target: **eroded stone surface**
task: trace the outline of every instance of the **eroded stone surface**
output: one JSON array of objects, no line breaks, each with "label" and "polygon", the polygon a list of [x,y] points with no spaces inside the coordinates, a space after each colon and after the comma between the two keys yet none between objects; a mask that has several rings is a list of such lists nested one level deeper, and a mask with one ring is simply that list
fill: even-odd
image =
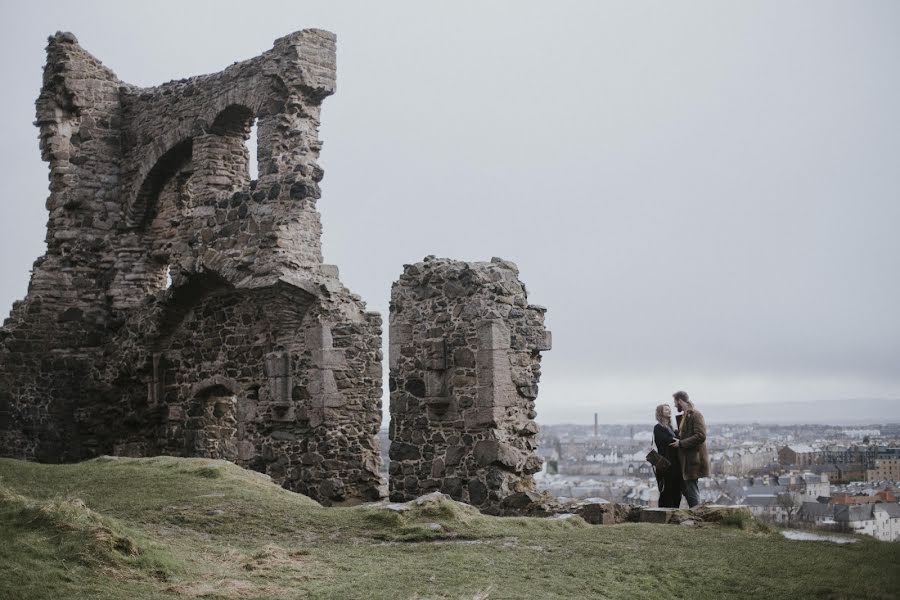
[{"label": "eroded stone surface", "polygon": [[536,455],[535,401],[540,373],[540,352],[550,349],[550,333],[544,328],[544,307],[528,304],[525,286],[519,280],[516,265],[501,259],[472,263],[427,257],[423,262],[408,266],[392,288],[390,316],[390,498],[402,502],[437,490],[489,512],[496,512],[505,497],[534,489],[533,473],[541,469],[542,460]]},{"label": "eroded stone surface", "polygon": [[[376,436],[381,417],[381,318],[339,282],[336,267],[322,264],[318,201],[323,173],[317,162],[320,105],[335,85],[335,37],[326,31],[304,30],[276,40],[272,50],[219,72],[142,89],[122,82],[66,32],[50,37],[42,90],[36,104],[42,156],[51,167],[47,253],[35,262],[27,297],[15,305],[0,334],[0,451],[2,455],[53,462],[78,460],[109,453],[138,456],[162,453],[227,459],[271,475],[278,483],[327,503],[377,498],[379,457]],[[257,120],[259,181],[249,181],[246,142],[253,121]]]}]

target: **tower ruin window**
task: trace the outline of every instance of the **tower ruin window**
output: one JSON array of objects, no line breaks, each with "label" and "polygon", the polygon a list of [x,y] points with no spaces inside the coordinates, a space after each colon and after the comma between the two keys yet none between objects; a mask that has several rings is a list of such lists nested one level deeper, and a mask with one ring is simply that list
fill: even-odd
[{"label": "tower ruin window", "polygon": [[249,159],[249,166],[248,170],[251,181],[258,179],[259,174],[258,159],[258,120],[254,119],[250,129],[249,136],[246,143]]},{"label": "tower ruin window", "polygon": [[157,213],[159,196],[166,184],[170,182],[174,176],[189,167],[193,150],[193,140],[189,138],[175,145],[160,157],[146,175],[138,191],[134,204],[131,208],[129,218],[133,226],[143,227],[153,220]]},{"label": "tower ruin window", "polygon": [[209,130],[216,140],[208,142],[204,159],[214,164],[207,165],[215,169],[217,173],[227,173],[233,185],[248,185],[253,173],[257,172],[255,139],[252,148],[249,143],[255,130],[256,117],[248,107],[241,105],[231,105],[218,114]]}]

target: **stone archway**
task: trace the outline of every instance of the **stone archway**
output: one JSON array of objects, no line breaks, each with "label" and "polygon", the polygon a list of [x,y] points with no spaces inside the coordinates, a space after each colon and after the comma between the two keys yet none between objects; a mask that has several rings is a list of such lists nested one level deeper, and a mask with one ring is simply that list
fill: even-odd
[{"label": "stone archway", "polygon": [[211,195],[216,196],[227,195],[243,189],[249,189],[250,182],[249,171],[249,155],[246,143],[249,138],[252,126],[256,119],[256,114],[250,107],[240,104],[232,104],[217,114],[210,126],[202,133],[193,138],[195,171],[192,185],[198,195]]}]

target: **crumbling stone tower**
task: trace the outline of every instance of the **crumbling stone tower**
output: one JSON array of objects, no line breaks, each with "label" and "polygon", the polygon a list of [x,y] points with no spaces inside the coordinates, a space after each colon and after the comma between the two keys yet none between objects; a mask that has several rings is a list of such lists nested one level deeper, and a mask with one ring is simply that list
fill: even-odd
[{"label": "crumbling stone tower", "polygon": [[392,287],[390,315],[390,499],[400,502],[436,490],[489,511],[512,493],[534,489],[533,475],[543,463],[536,453],[535,401],[540,373],[540,352],[551,348],[550,332],[544,328],[544,307],[528,304],[526,290],[513,263],[496,258],[488,262],[471,263],[428,257],[423,262],[406,266],[399,280]]},{"label": "crumbling stone tower", "polygon": [[[277,40],[270,51],[216,73],[142,89],[122,82],[66,32],[51,36],[37,112],[42,156],[51,166],[47,253],[35,262],[27,297],[16,303],[0,334],[0,455],[54,462],[77,460],[105,453],[136,455],[168,454],[224,458],[269,474],[285,486],[327,503],[377,498],[379,482],[376,434],[381,421],[381,318],[340,283],[336,267],[322,264],[319,215],[316,208],[323,171],[316,163],[321,144],[317,137],[321,102],[335,91],[335,37],[326,31],[304,30]],[[253,120],[258,121],[258,181],[249,181],[246,142]]]}]

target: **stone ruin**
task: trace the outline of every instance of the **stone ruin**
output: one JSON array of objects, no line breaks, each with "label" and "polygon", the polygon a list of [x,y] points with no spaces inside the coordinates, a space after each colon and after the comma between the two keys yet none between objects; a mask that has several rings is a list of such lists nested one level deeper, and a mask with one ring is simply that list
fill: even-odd
[{"label": "stone ruin", "polygon": [[[50,166],[46,254],[35,261],[26,299],[16,302],[0,333],[0,455],[46,462],[72,462],[101,455],[150,456],[159,454],[226,459],[271,476],[277,483],[329,505],[375,500],[383,494],[377,433],[381,423],[382,367],[381,318],[341,284],[336,266],[323,264],[320,246],[318,132],[321,103],[335,88],[335,36],[322,30],[304,30],[276,40],[271,51],[214,73],[143,89],[121,81],[65,32],[52,36],[36,111],[42,157]],[[541,307],[529,305],[512,262],[466,263],[431,258],[407,268],[391,294],[391,497],[405,498],[436,489],[485,508],[513,492],[531,489],[536,469],[534,408],[541,350],[550,349]],[[247,141],[254,121],[258,129],[258,180],[250,181]]]},{"label": "stone ruin", "polygon": [[[321,145],[317,137],[321,101],[335,91],[335,37],[326,31],[306,30],[278,39],[270,51],[216,73],[142,89],[122,82],[66,32],[51,37],[37,112],[42,157],[51,165],[47,253],[35,262],[27,298],[15,304],[3,330],[0,369],[0,442],[2,454],[46,461],[73,461],[108,453],[136,456],[159,454],[223,458],[270,475],[286,487],[327,503],[379,497],[379,454],[375,436],[381,423],[381,318],[340,283],[336,267],[322,264],[319,217],[316,207],[323,172],[316,162]],[[250,181],[246,143],[254,119],[258,125],[258,181]]]},{"label": "stone ruin", "polygon": [[470,263],[427,257],[424,262],[406,266],[402,276],[392,287],[389,324],[390,400],[390,499],[401,502],[436,490],[489,511],[511,494],[534,490],[533,474],[541,469],[542,461],[537,455],[535,402],[540,374],[540,352],[551,348],[551,338],[544,326],[545,307],[528,304],[525,287],[514,264],[494,257],[491,262]]}]

